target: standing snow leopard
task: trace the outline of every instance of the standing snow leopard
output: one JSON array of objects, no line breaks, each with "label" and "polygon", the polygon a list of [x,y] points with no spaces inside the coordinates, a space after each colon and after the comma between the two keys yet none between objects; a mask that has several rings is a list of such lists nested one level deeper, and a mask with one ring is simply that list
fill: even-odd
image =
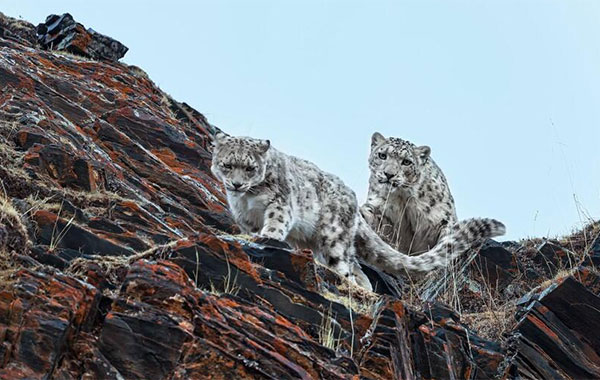
[{"label": "standing snow leopard", "polygon": [[437,244],[440,239],[449,232],[449,227],[457,222],[455,204],[445,177],[441,170],[430,156],[431,149],[427,146],[417,146],[408,141],[395,137],[386,138],[377,132],[372,135],[369,161],[370,175],[367,201],[361,208],[361,213],[376,232],[390,244],[403,252],[410,254],[425,252]]},{"label": "standing snow leopard", "polygon": [[457,223],[449,234],[434,248],[419,256],[412,257],[392,249],[371,229],[361,215],[354,192],[337,177],[321,170],[312,163],[283,153],[271,147],[269,140],[262,140],[245,137],[231,137],[219,132],[215,136],[211,171],[224,184],[230,209],[234,219],[244,233],[285,241],[293,246],[312,249],[317,260],[363,287],[371,290],[370,282],[361,269],[357,259],[357,254],[365,261],[391,274],[399,274],[405,270],[428,271],[447,265],[450,260],[468,250],[472,242],[505,233],[503,223],[490,219],[468,220]]}]

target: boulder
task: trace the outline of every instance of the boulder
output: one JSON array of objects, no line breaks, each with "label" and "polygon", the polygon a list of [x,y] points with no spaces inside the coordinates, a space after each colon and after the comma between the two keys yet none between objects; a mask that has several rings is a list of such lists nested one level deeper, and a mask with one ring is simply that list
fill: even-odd
[{"label": "boulder", "polygon": [[570,276],[557,283],[554,283],[526,306],[526,311],[519,321],[512,337],[510,350],[514,353],[507,373],[513,377],[528,379],[552,378],[557,379],[588,378],[600,378],[600,298],[587,290],[585,286]]},{"label": "boulder", "polygon": [[97,32],[90,28],[86,29],[82,24],[76,22],[69,13],[59,15],[49,15],[44,23],[39,24],[36,29],[37,37],[39,45],[43,48],[53,50],[64,51],[92,59],[99,60],[117,61],[125,55],[128,50],[128,48],[118,41]]}]

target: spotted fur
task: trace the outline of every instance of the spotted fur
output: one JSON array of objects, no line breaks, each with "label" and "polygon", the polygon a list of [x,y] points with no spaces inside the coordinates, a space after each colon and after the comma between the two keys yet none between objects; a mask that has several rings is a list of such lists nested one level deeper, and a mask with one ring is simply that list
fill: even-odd
[{"label": "spotted fur", "polygon": [[[438,244],[442,238],[451,232],[451,227],[457,224],[455,204],[445,177],[441,170],[430,156],[431,149],[427,146],[417,146],[408,141],[395,137],[386,138],[378,133],[373,133],[369,161],[370,175],[367,201],[361,208],[362,215],[384,240],[399,250],[411,254],[418,254],[427,251]],[[474,245],[486,237],[486,230],[482,224],[484,220],[479,220],[477,228],[481,228],[481,237],[474,228],[471,235],[464,235]]]},{"label": "spotted fur", "polygon": [[462,245],[454,243],[454,236],[471,234],[472,229],[490,236],[501,234],[504,227],[498,222],[490,223],[483,226],[468,221],[458,225],[453,234],[425,255],[411,257],[396,251],[383,241],[368,225],[360,214],[356,197],[353,191],[337,177],[321,170],[312,163],[283,153],[270,146],[270,141],[243,137],[231,137],[220,133],[215,136],[215,144],[211,169],[214,174],[224,185],[230,209],[235,220],[243,232],[273,239],[283,240],[296,247],[312,249],[317,259],[337,272],[366,288],[371,289],[369,281],[358,265],[358,256],[388,272],[395,274],[406,268],[414,270],[427,271],[445,264],[448,259],[464,251]]}]

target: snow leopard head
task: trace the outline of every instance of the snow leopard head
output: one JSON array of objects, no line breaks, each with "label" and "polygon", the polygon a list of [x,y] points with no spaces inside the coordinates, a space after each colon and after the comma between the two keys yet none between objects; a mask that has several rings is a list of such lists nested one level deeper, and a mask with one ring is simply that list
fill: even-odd
[{"label": "snow leopard head", "polygon": [[212,173],[222,182],[227,191],[242,193],[263,182],[265,178],[266,170],[266,159],[270,144],[269,140],[263,140],[246,137],[238,137],[228,136],[220,132],[215,135],[214,143],[213,158],[211,168]]},{"label": "snow leopard head", "polygon": [[371,144],[371,150],[369,160],[369,166],[371,173],[381,185],[396,188],[409,188],[419,183],[420,179],[430,155],[431,149],[427,146],[422,146],[418,147],[408,141],[393,137],[387,138],[377,132],[372,135]]}]

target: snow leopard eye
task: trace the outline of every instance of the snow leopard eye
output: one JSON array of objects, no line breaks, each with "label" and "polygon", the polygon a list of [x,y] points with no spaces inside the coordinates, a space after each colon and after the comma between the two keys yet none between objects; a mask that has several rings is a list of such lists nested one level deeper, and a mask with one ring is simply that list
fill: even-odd
[{"label": "snow leopard eye", "polygon": [[253,166],[248,166],[245,168],[246,172],[249,172],[250,173],[255,171],[257,169]]},{"label": "snow leopard eye", "polygon": [[388,156],[384,153],[382,152],[378,154],[378,156],[381,160],[385,160],[387,157]]},{"label": "snow leopard eye", "polygon": [[408,160],[409,159],[405,159],[402,161],[402,165],[407,166],[412,165],[412,161]]},{"label": "snow leopard eye", "polygon": [[232,165],[230,164],[223,164],[223,168],[227,170],[231,170],[232,169]]}]

